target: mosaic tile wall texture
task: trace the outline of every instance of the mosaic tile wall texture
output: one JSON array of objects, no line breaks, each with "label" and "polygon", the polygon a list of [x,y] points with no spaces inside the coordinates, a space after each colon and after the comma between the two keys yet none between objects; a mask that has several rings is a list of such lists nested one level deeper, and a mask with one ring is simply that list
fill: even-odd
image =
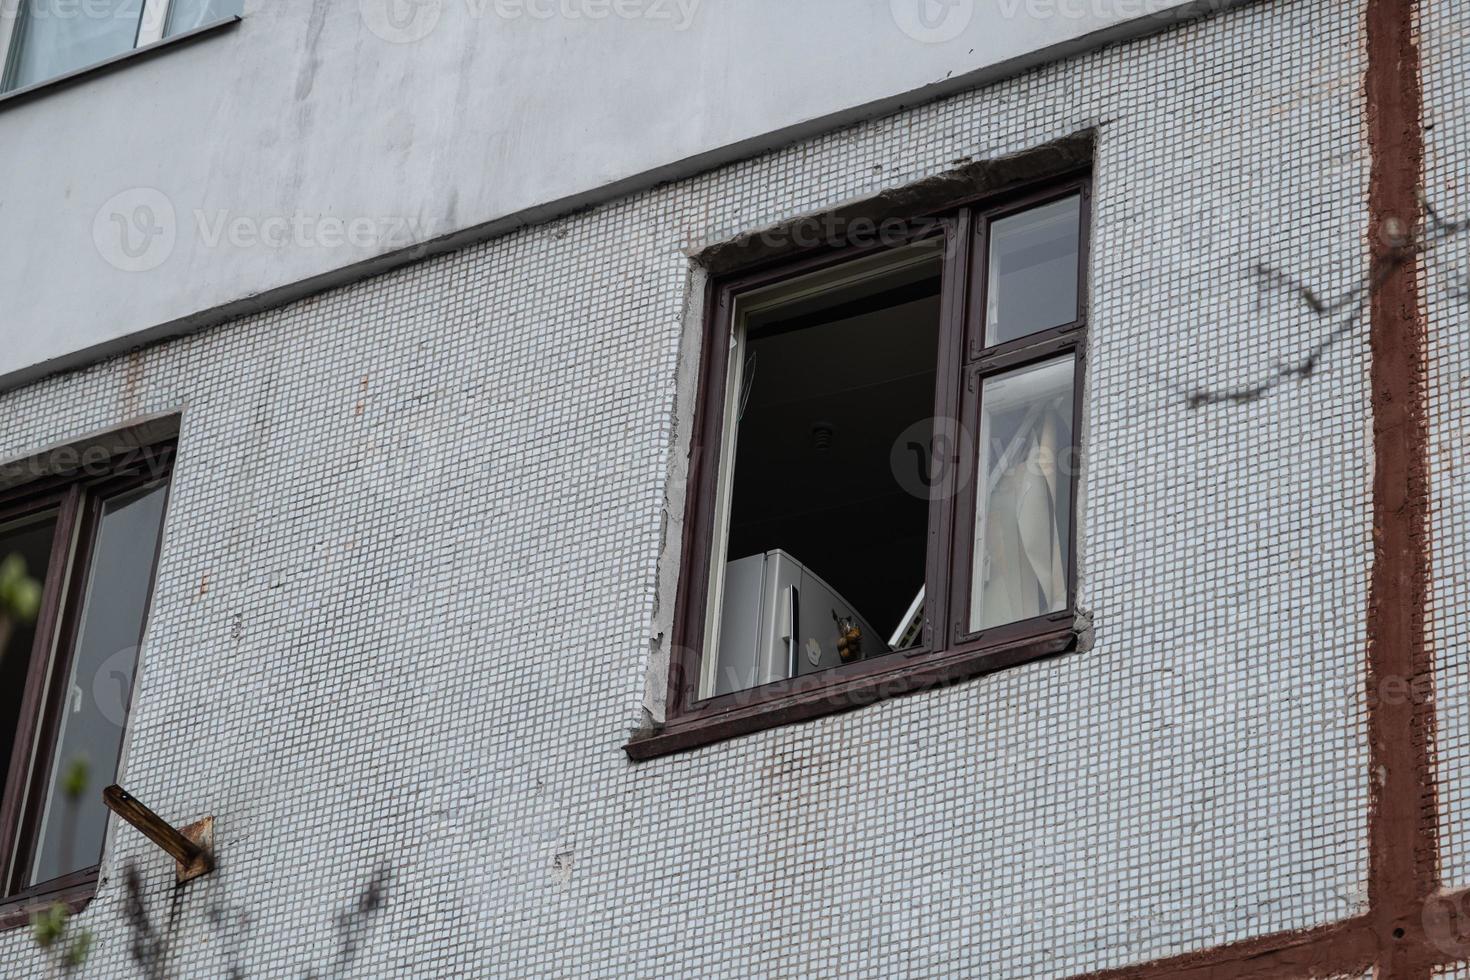
[{"label": "mosaic tile wall texture", "polygon": [[[1339,347],[1317,378],[1253,406],[1188,411],[1186,391],[1251,381],[1313,342],[1321,325],[1282,297],[1259,293],[1249,271],[1262,261],[1342,289],[1363,273],[1367,162],[1361,116],[1361,7],[1338,0],[1258,3],[1087,55],[0,396],[0,456],[11,457],[151,411],[183,410],[180,454],[123,783],[166,816],[217,815],[222,869],[181,895],[173,957],[187,975],[289,976],[333,967],[336,919],[379,863],[392,867],[388,904],[347,973],[707,976],[889,974],[1033,977],[1115,966],[1349,916],[1364,908],[1366,783],[1361,678],[1370,535],[1366,338]],[[1096,617],[1092,651],[637,766],[621,750],[643,710],[689,264],[680,243],[808,212],[1091,128],[1097,135],[1081,604]],[[100,896],[83,918],[98,936],[87,976],[130,975],[118,868],[140,861],[155,911],[168,909],[171,868],[149,843],[117,833]],[[41,972],[26,935],[0,935],[5,977]]]},{"label": "mosaic tile wall texture", "polygon": [[[1435,682],[1438,740],[1442,878],[1452,887],[1470,886],[1470,672],[1465,657],[1470,645],[1470,481],[1466,477],[1466,447],[1470,442],[1470,291],[1470,235],[1461,234],[1436,246],[1423,263],[1421,276],[1429,340],[1428,369],[1433,591],[1429,628],[1437,665]],[[1419,28],[1425,107],[1426,193],[1432,205],[1448,219],[1470,219],[1470,95],[1464,84],[1470,68],[1470,12],[1452,0],[1431,0],[1421,6]]]}]

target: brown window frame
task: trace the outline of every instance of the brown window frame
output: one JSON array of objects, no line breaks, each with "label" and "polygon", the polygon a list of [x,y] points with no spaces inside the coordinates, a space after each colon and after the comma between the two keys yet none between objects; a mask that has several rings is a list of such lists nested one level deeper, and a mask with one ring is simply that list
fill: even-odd
[{"label": "brown window frame", "polygon": [[[930,473],[943,474],[931,498],[926,576],[926,617],[921,644],[916,648],[708,699],[697,699],[719,482],[719,457],[726,404],[725,380],[737,298],[745,293],[936,236],[943,237],[940,334],[934,418],[961,420],[961,432],[977,433],[982,379],[1070,353],[1074,357],[1073,451],[1081,445],[1088,317],[1088,277],[1091,231],[1091,174],[1083,171],[1018,187],[912,221],[913,235],[881,243],[822,247],[712,280],[707,287],[701,361],[687,481],[688,491],[670,658],[665,723],[635,734],[624,749],[633,760],[651,758],[770,728],[808,720],[1071,651],[1080,639],[1076,604],[1080,465],[1071,467],[1071,543],[1067,559],[1068,606],[1064,611],[970,634],[952,610],[966,611],[972,547],[975,466],[964,476],[954,459],[941,458],[942,442],[936,438]],[[1079,198],[1078,315],[1075,321],[986,348],[984,342],[989,232],[995,220],[1076,194]]]},{"label": "brown window frame", "polygon": [[[0,524],[54,512],[56,521],[48,564],[10,759],[0,758],[8,773],[0,800],[0,931],[28,924],[32,915],[58,902],[76,913],[95,897],[101,863],[34,885],[23,884],[37,848],[41,810],[60,732],[59,717],[75,652],[91,561],[104,502],[158,482],[171,482],[177,440],[172,437],[128,447],[125,431],[120,445],[93,444],[84,449],[66,447],[50,454],[74,464],[62,471],[0,488]],[[161,546],[149,570],[148,602],[150,607]],[[122,753],[105,780],[111,782]]]}]

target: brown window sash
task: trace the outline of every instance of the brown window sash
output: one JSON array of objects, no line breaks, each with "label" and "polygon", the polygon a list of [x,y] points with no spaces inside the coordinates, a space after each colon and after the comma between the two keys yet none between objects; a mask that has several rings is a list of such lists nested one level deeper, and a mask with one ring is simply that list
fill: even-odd
[{"label": "brown window sash", "polygon": [[[49,881],[32,884],[27,880],[38,845],[39,824],[61,728],[60,718],[73,661],[94,544],[105,501],[171,477],[175,442],[170,438],[150,444],[117,450],[93,458],[76,472],[38,477],[0,490],[0,521],[8,522],[34,514],[56,512],[56,523],[20,708],[15,722],[16,734],[9,759],[0,759],[8,773],[0,803],[0,930],[27,924],[31,914],[58,902],[77,912],[95,893],[99,867],[96,863]],[[104,786],[103,774],[99,769],[92,781]],[[147,570],[151,584],[159,556],[155,554],[155,566]]]},{"label": "brown window sash", "polygon": [[[913,223],[926,230],[903,242],[812,250],[795,258],[712,281],[708,286],[699,385],[690,451],[684,539],[671,649],[666,723],[636,734],[624,749],[633,760],[646,759],[782,725],[803,721],[1074,650],[1081,636],[1076,608],[1079,466],[1072,466],[1066,580],[1069,604],[1060,612],[977,632],[967,627],[978,455],[986,449],[976,445],[977,464],[963,477],[936,438],[929,472],[943,475],[930,499],[924,627],[920,647],[728,694],[699,700],[698,686],[714,540],[720,450],[727,394],[725,384],[736,301],[739,295],[938,234],[944,241],[934,418],[963,422],[962,430],[978,440],[983,380],[1024,366],[1068,355],[1073,359],[1073,454],[1081,434],[1088,309],[1086,289],[1090,233],[1090,176],[1079,175],[975,203]],[[1072,195],[1080,197],[1077,283],[1078,313],[1075,321],[989,347],[984,344],[989,228],[994,221]]]},{"label": "brown window sash", "polygon": [[30,888],[0,900],[0,931],[23,927],[30,923],[32,916],[60,903],[73,915],[87,906],[95,896],[99,880],[99,870],[96,865]]}]

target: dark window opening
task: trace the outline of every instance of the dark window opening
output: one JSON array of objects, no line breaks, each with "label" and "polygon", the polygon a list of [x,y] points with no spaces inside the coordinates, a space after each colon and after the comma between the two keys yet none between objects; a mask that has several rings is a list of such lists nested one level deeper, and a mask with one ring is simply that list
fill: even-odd
[{"label": "dark window opening", "polygon": [[[924,585],[928,500],[901,483],[893,465],[893,447],[902,439],[927,456],[933,407],[939,318],[939,279],[933,275],[855,301],[841,291],[825,298],[827,306],[801,314],[756,318],[747,329],[727,562],[752,569],[727,581],[725,621],[735,628],[738,602],[755,618],[760,597],[746,591],[754,575],[767,579],[798,574],[811,579],[808,589],[792,583],[799,604],[797,674],[883,654]],[[789,668],[747,677],[746,687],[791,675]],[[839,619],[853,619],[853,627],[839,649]],[[737,690],[727,678],[717,689]]]},{"label": "dark window opening", "polygon": [[[9,760],[14,746],[17,726],[9,721],[19,717],[36,634],[35,616],[40,609],[22,610],[26,615],[17,616],[16,604],[29,605],[36,601],[30,596],[13,596],[5,604],[8,633],[0,629],[0,760]],[[8,583],[11,589],[39,588],[46,579],[56,525],[56,515],[49,514],[22,519],[0,529],[0,563],[11,562],[11,568],[4,570],[13,580]],[[0,799],[8,788],[5,783],[7,773],[0,771]]]}]

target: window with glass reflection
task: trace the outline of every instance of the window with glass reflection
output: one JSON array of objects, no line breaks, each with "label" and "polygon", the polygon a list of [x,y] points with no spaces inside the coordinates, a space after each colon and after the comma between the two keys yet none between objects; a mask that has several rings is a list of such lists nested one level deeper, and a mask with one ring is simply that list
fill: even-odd
[{"label": "window with glass reflection", "polygon": [[755,727],[747,719],[764,706],[784,717],[813,716],[859,691],[866,699],[1066,650],[1075,642],[1076,520],[1090,182],[1077,176],[1036,191],[1016,193],[938,216],[910,238],[878,248],[840,247],[717,283],[706,333],[705,386],[691,459],[698,466],[686,521],[685,568],[675,629],[681,659],[671,668],[669,729],[703,724],[720,733]]},{"label": "window with glass reflection", "polygon": [[0,92],[24,88],[81,70],[166,38],[239,17],[243,0],[41,0],[20,0],[11,6],[13,14],[0,20]]},{"label": "window with glass reflection", "polygon": [[1079,464],[1076,435],[1085,308],[1082,302],[1085,186],[987,212],[977,222],[984,324],[973,324],[964,418],[973,430],[975,461],[972,484],[963,491],[956,554],[968,557],[956,604],[966,612],[956,620],[955,641],[1067,613],[1072,606],[1075,478]]},{"label": "window with glass reflection", "polygon": [[3,874],[0,919],[58,900],[73,900],[94,888],[109,821],[100,791],[115,780],[133,698],[134,684],[161,543],[174,449],[169,442],[113,454],[82,454],[81,472],[40,477],[0,490],[0,765],[0,870]]}]

